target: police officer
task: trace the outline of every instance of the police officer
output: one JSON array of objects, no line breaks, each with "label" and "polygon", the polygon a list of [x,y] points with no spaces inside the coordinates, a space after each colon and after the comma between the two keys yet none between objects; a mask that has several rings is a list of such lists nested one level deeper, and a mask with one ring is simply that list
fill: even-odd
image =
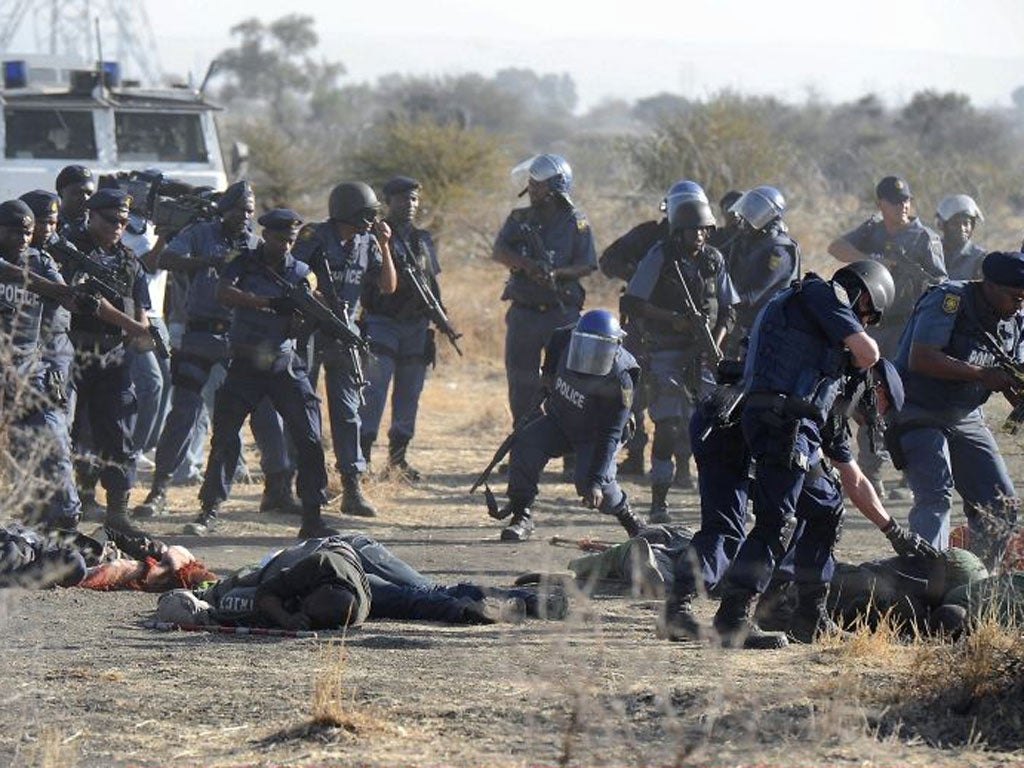
[{"label": "police officer", "polygon": [[[71,311],[59,301],[44,297],[41,323],[42,361],[45,367],[44,382],[47,398],[43,410],[43,415],[55,447],[53,474],[54,491],[46,515],[47,520],[60,522],[58,527],[71,528],[80,519],[81,505],[75,484],[71,459],[70,430],[67,391],[74,355],[74,347],[68,335],[71,322]],[[36,251],[42,267],[41,271],[56,283],[64,283],[57,264],[44,249],[55,236],[59,215],[59,198],[54,193],[43,190],[35,190],[24,194],[20,198],[32,211],[35,225],[30,247]]]},{"label": "police officer", "polygon": [[[137,407],[121,328],[100,316],[76,315],[72,317],[71,337],[76,349],[77,371],[73,386],[77,403],[72,434],[76,444],[87,423],[93,446],[101,463],[98,476],[107,494],[105,525],[109,528],[136,535],[141,533],[127,518],[128,498],[135,479],[136,465],[132,434]],[[85,229],[70,231],[68,238],[79,250],[114,273],[126,292],[118,297],[118,309],[147,330],[148,291],[136,255],[120,241],[128,220],[130,197],[119,189],[103,189],[92,195],[85,204],[89,212]],[[72,286],[89,277],[70,261],[64,265],[64,276]]]},{"label": "police officer", "polygon": [[239,432],[245,420],[267,396],[282,416],[298,455],[298,490],[303,506],[300,539],[333,534],[321,519],[321,508],[326,499],[327,479],[321,437],[320,402],[312,388],[302,358],[297,354],[292,319],[294,307],[272,275],[276,275],[293,285],[310,281],[309,266],[290,255],[302,220],[289,209],[271,209],[257,220],[263,228],[263,240],[253,249],[242,250],[222,271],[217,290],[217,299],[235,310],[229,335],[232,357],[225,382],[216,394],[210,455],[199,496],[202,512],[186,531],[200,536],[217,528],[219,508],[229,494],[241,448]]},{"label": "police officer", "polygon": [[614,516],[632,537],[640,530],[640,521],[631,510],[626,496],[616,481],[615,457],[629,419],[633,394],[639,378],[639,368],[635,360],[621,345],[623,333],[615,316],[607,310],[589,310],[570,328],[559,329],[552,337],[544,353],[544,376],[549,392],[544,414],[525,424],[512,445],[508,476],[508,504],[498,512],[500,518],[512,516],[500,537],[502,541],[525,541],[535,530],[530,508],[538,492],[538,480],[548,460],[572,452],[576,454],[574,483],[586,506]]},{"label": "police officer", "polygon": [[954,486],[963,499],[974,549],[990,567],[995,561],[1015,518],[1017,503],[1014,487],[981,409],[992,392],[1003,392],[1016,406],[1020,401],[1019,383],[997,364],[1000,357],[1020,365],[1024,357],[1024,254],[994,252],[984,258],[982,281],[950,282],[930,289],[917,304],[902,338],[896,362],[905,385],[907,404],[885,437],[897,464],[902,466],[915,498],[910,514],[910,528],[939,549],[949,547],[949,519]]},{"label": "police officer", "polygon": [[[714,385],[705,363],[712,352],[698,341],[698,324],[705,325],[716,345],[720,344],[732,326],[738,297],[727,273],[722,255],[706,242],[716,222],[707,202],[691,198],[677,201],[670,199],[668,213],[670,236],[656,244],[644,258],[630,282],[621,301],[621,309],[643,328],[644,344],[650,352],[652,385],[655,392],[648,410],[655,427],[651,480],[652,494],[649,520],[653,523],[669,522],[667,496],[673,477],[673,455],[678,457],[677,475],[689,476],[690,447],[687,429],[694,402]],[[692,317],[683,309],[686,291],[702,317]]]},{"label": "police officer", "polygon": [[[387,223],[377,220],[379,203],[372,189],[363,182],[344,182],[332,189],[328,203],[330,220],[305,228],[301,234],[296,256],[312,268],[326,302],[339,315],[345,314],[350,322],[355,318],[365,291],[373,284],[382,295],[392,294],[397,288],[397,276],[390,250],[391,229]],[[324,366],[334,454],[343,484],[342,513],[361,516],[375,516],[376,510],[363,495],[360,480],[367,467],[361,447],[361,386],[349,354],[336,343],[319,334],[315,339],[316,356]]]},{"label": "police officer", "polygon": [[87,216],[86,202],[96,191],[96,185],[95,176],[89,168],[81,165],[69,165],[61,170],[55,180],[55,188],[60,200],[60,210],[58,228],[60,232],[65,233],[69,230],[84,228]]},{"label": "police officer", "polygon": [[984,217],[976,202],[965,193],[943,197],[936,209],[936,223],[942,237],[942,245],[946,269],[951,280],[973,280],[982,278],[981,265],[987,252],[972,240],[977,224],[984,221]]},{"label": "police officer", "polygon": [[571,201],[573,174],[568,162],[560,155],[542,154],[523,162],[512,171],[514,177],[526,172],[527,187],[521,194],[528,194],[530,207],[514,209],[504,223],[493,246],[492,258],[507,267],[511,273],[501,298],[510,302],[506,317],[505,362],[510,406],[514,423],[518,423],[540,399],[541,387],[540,374],[541,354],[556,329],[577,321],[586,294],[579,280],[597,269],[596,252],[591,229],[585,216]]},{"label": "police officer", "polygon": [[[627,282],[633,277],[639,264],[650,249],[659,241],[669,237],[669,225],[667,215],[657,220],[646,221],[634,227],[603,251],[599,260],[599,267],[604,275]],[[644,413],[648,405],[645,386],[637,389],[632,410],[637,428],[626,446],[626,456],[617,468],[620,475],[644,475],[644,450],[648,440],[645,424]],[[686,199],[707,201],[706,193],[699,184],[691,180],[680,180],[669,188],[659,207],[660,212],[666,211],[670,197],[676,205]],[[638,361],[643,369],[647,367],[647,352],[642,345],[642,334],[638,326],[634,327],[629,317],[622,315],[622,326],[626,334],[623,345]]]},{"label": "police officer", "polygon": [[740,298],[732,348],[738,348],[740,340],[748,334],[759,311],[772,296],[799,276],[801,255],[799,246],[789,234],[782,217],[786,209],[785,197],[774,187],[758,186],[742,194],[730,208],[730,215],[735,217],[735,235],[728,247],[727,269]]},{"label": "police officer", "polygon": [[[212,376],[222,380],[230,357],[228,334],[233,311],[215,298],[219,278],[227,263],[241,251],[255,249],[259,241],[250,229],[255,208],[255,193],[244,179],[228,187],[217,202],[218,218],[191,224],[166,243],[162,237],[148,256],[156,266],[186,275],[190,279],[186,307],[186,327],[172,361],[173,388],[171,409],[158,442],[152,485],[145,502],[135,510],[136,516],[143,517],[166,514],[167,488],[175,471],[185,459],[204,407],[203,393]],[[301,506],[291,493],[293,475],[287,453],[282,421],[269,399],[264,397],[251,415],[251,424],[260,452],[266,482],[259,510],[301,513]]]},{"label": "police officer", "polygon": [[724,645],[774,649],[785,644],[785,636],[762,632],[749,616],[754,598],[766,589],[776,564],[785,549],[787,526],[796,518],[816,521],[800,539],[795,557],[809,583],[826,581],[830,550],[840,520],[834,511],[842,505],[834,490],[822,495],[814,482],[822,457],[821,428],[839,392],[840,383],[849,364],[864,370],[879,361],[877,344],[866,333],[863,325],[877,322],[892,303],[894,288],[888,271],[877,262],[861,261],[840,269],[828,283],[813,273],[770,299],[754,324],[744,370],[745,407],[740,421],[745,441],[756,466],[752,489],[755,525],[739,549],[721,584],[722,600],[713,623]]},{"label": "police officer", "polygon": [[[391,398],[392,410],[386,471],[412,481],[420,480],[422,474],[408,463],[406,455],[408,446],[414,434],[419,401],[424,384],[427,366],[434,361],[436,354],[434,338],[426,312],[408,278],[399,270],[397,290],[385,295],[372,283],[365,298],[363,319],[373,355],[367,368],[368,385],[364,405],[360,408],[362,452],[367,464],[378,432],[392,378],[395,382]],[[439,300],[440,296],[437,280],[440,268],[431,233],[414,225],[420,202],[421,183],[407,176],[396,176],[383,186],[383,198],[388,207],[386,219],[392,233],[390,244],[394,261],[418,272]]]},{"label": "police officer", "polygon": [[721,252],[726,259],[727,267],[731,267],[730,253],[732,244],[738,237],[740,233],[740,218],[732,209],[736,202],[743,196],[744,192],[739,190],[728,190],[719,201],[720,218],[723,223],[712,233],[710,244]]},{"label": "police officer", "polygon": [[[911,206],[913,197],[909,184],[900,177],[886,176],[876,186],[876,203],[879,213],[831,243],[828,248],[829,253],[840,261],[848,263],[864,259],[880,261],[891,271],[896,287],[896,299],[883,324],[871,330],[883,356],[895,360],[900,335],[918,297],[929,286],[947,278],[940,237],[913,215]],[[859,464],[871,479],[880,495],[885,497],[885,489],[881,480],[882,467],[887,457],[884,452],[874,453],[870,450],[865,430],[859,430],[857,435]],[[900,496],[902,491],[893,492],[893,498]]]}]

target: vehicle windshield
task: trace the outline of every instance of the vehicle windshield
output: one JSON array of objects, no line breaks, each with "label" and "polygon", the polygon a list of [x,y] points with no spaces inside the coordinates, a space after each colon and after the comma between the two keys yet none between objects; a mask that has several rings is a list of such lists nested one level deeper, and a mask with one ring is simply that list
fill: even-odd
[{"label": "vehicle windshield", "polygon": [[209,159],[199,114],[177,114],[142,112],[119,112],[115,112],[115,129],[119,161],[132,161],[187,162],[208,163]]},{"label": "vehicle windshield", "polygon": [[5,157],[11,159],[72,159],[93,160],[98,158],[92,112],[83,110],[32,109],[6,108],[4,112],[6,131]]}]

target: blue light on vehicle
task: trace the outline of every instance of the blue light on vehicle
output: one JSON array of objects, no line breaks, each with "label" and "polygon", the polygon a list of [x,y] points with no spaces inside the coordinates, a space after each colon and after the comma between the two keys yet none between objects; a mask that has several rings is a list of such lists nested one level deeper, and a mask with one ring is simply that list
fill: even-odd
[{"label": "blue light on vehicle", "polygon": [[121,86],[121,70],[119,62],[115,61],[103,61],[102,66],[104,81],[107,87],[115,88]]},{"label": "blue light on vehicle", "polygon": [[25,88],[28,84],[28,66],[26,61],[20,60],[13,60],[3,62],[3,68],[4,86],[9,89],[16,88]]}]

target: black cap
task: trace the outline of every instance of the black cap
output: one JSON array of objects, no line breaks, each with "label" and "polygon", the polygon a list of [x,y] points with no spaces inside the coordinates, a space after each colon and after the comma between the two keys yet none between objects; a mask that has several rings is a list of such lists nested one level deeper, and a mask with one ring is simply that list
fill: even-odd
[{"label": "black cap", "polygon": [[982,264],[982,271],[984,278],[998,285],[1016,288],[1024,288],[1024,253],[1018,252],[997,252],[990,252],[985,258]]},{"label": "black cap", "polygon": [[220,196],[216,204],[218,212],[224,213],[234,208],[242,201],[249,197],[254,197],[254,190],[247,180],[241,180],[230,185]]},{"label": "black cap", "polygon": [[44,218],[52,214],[59,212],[59,198],[55,193],[44,190],[34,190],[23,194],[18,198],[27,204],[37,219]]},{"label": "black cap", "polygon": [[94,175],[90,169],[81,165],[69,165],[62,169],[56,178],[55,187],[58,194],[66,187],[71,185],[94,180]]},{"label": "black cap", "polygon": [[86,201],[85,207],[90,210],[119,209],[127,214],[132,204],[132,197],[122,190],[115,188],[105,188],[99,190]]},{"label": "black cap", "polygon": [[301,217],[295,212],[289,209],[281,208],[274,208],[261,215],[258,219],[258,224],[266,229],[274,231],[288,231],[293,229],[297,230],[302,223]]},{"label": "black cap", "polygon": [[32,211],[26,203],[19,199],[4,201],[6,202],[0,203],[0,226],[17,227],[27,230],[31,229],[34,225],[34,215]]},{"label": "black cap", "polygon": [[876,187],[876,197],[891,203],[900,203],[913,197],[909,184],[902,178],[895,176],[887,176],[880,181]]},{"label": "black cap", "polygon": [[396,176],[387,181],[383,187],[382,191],[382,195],[386,200],[394,195],[402,194],[421,189],[423,185],[417,180],[407,176]]}]

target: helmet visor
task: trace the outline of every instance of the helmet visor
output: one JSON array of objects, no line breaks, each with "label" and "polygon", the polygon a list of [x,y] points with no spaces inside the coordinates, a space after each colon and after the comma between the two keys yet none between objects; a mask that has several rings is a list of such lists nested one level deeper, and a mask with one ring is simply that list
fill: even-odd
[{"label": "helmet visor", "polygon": [[571,336],[566,364],[568,369],[578,373],[594,375],[605,375],[611,371],[619,344],[618,340],[592,334],[574,331]]}]

